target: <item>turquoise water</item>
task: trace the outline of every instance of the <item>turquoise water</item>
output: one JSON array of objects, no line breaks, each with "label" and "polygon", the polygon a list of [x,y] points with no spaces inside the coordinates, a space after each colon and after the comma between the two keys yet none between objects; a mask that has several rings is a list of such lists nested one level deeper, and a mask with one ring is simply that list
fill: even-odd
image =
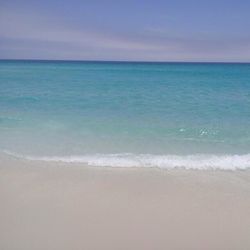
[{"label": "turquoise water", "polygon": [[31,159],[58,160],[69,162],[83,162],[90,165],[135,166],[156,166],[163,167],[188,166],[196,168],[205,168],[210,166],[214,168],[245,168],[250,166],[250,64],[157,63],[128,63],[94,62],[18,61],[0,61],[0,150],[6,152]]}]

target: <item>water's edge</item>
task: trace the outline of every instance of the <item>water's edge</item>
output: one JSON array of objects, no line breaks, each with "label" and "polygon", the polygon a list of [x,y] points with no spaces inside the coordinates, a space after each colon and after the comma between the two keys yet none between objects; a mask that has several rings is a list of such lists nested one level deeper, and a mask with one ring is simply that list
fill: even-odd
[{"label": "water's edge", "polygon": [[116,167],[114,168],[125,167],[155,168],[166,169],[173,169],[177,168],[199,170],[245,170],[250,168],[250,154],[240,155],[205,155],[207,154],[199,155],[163,155],[141,154],[124,153],[120,154],[98,154],[63,156],[41,156],[23,155],[4,150],[3,153],[15,158],[23,159],[31,161],[57,162],[68,163],[83,163],[89,166],[98,167]]}]

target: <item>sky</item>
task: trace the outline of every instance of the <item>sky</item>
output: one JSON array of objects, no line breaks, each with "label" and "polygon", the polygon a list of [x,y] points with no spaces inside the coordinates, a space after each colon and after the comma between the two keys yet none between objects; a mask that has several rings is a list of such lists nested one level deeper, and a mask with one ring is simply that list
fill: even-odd
[{"label": "sky", "polygon": [[41,1],[35,0],[0,0],[0,59],[29,59],[84,60],[139,61],[163,61],[246,62],[250,62],[250,0],[144,0],[45,0]]}]

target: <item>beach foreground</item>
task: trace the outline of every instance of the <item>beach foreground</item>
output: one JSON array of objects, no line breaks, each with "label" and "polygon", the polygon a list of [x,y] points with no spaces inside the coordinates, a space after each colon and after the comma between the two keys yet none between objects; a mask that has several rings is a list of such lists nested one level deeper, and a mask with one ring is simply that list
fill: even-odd
[{"label": "beach foreground", "polygon": [[93,168],[75,164],[50,163],[20,160],[1,155],[0,168],[0,249],[6,250],[69,249],[104,249],[111,250],[128,249],[132,250],[163,249],[250,249],[250,194],[250,171],[210,171],[172,170],[120,168]]}]

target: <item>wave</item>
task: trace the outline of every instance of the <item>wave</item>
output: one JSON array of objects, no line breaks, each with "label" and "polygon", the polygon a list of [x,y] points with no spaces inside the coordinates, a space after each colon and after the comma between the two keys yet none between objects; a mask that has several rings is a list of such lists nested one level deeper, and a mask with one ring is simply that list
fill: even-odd
[{"label": "wave", "polygon": [[63,157],[59,156],[54,156],[50,157],[46,156],[38,156],[22,155],[14,153],[7,151],[3,151],[7,154],[15,157],[33,161],[59,162],[68,163],[82,163],[90,166],[109,167],[145,167],[150,168],[155,167],[165,169],[183,168],[186,169],[211,170],[213,169],[230,170],[244,170],[250,168],[250,154],[240,155],[171,155],[163,155],[141,154],[124,153],[120,154],[90,154],[78,156],[67,156]]}]

